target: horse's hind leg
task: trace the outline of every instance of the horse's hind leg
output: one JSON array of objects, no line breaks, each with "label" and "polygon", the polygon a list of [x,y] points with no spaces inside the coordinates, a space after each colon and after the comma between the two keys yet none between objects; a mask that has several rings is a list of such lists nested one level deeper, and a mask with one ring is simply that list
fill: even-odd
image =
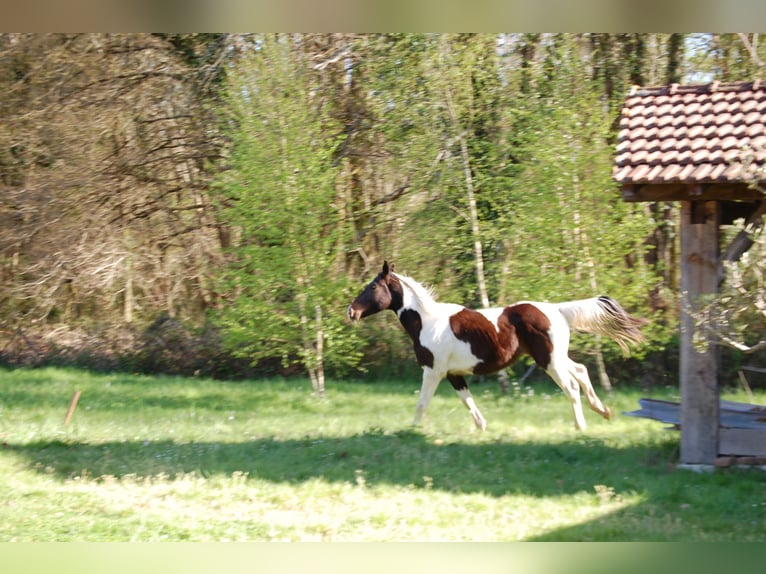
[{"label": "horse's hind leg", "polygon": [[413,422],[413,426],[420,423],[443,376],[441,373],[434,372],[430,367],[424,367],[423,372],[422,383],[419,397],[416,408],[416,413]]},{"label": "horse's hind leg", "polygon": [[480,430],[485,430],[487,426],[487,423],[477,406],[474,400],[466,382],[463,376],[448,374],[447,378],[457,393],[463,403],[468,409],[475,423],[476,427]]},{"label": "horse's hind leg", "polygon": [[579,384],[585,394],[591,409],[596,412],[608,421],[611,417],[611,412],[609,408],[603,404],[596,394],[588,374],[587,368],[583,365],[570,360],[570,373]]},{"label": "horse's hind leg", "polygon": [[569,399],[571,403],[573,411],[575,427],[579,430],[585,430],[587,426],[582,409],[580,393],[578,382],[570,373],[567,363],[569,360],[564,361],[552,359],[546,371]]}]

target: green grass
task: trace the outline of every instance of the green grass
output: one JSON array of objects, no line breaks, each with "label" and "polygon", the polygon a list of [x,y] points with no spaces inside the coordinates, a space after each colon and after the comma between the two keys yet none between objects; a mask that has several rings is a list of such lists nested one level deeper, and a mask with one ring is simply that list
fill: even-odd
[{"label": "green grass", "polygon": [[[313,399],[308,381],[276,380],[230,383],[200,379],[98,375],[72,369],[0,371],[0,541],[447,540],[502,541],[529,540],[766,541],[766,472],[733,468],[703,475],[676,468],[679,436],[661,423],[619,415],[607,423],[588,410],[588,431],[576,433],[566,399],[551,383],[538,383],[502,397],[495,382],[474,385],[474,394],[490,425],[486,433],[473,432],[471,418],[446,382],[438,391],[423,427],[411,428],[419,381],[366,383],[329,381],[326,401]],[[620,388],[604,399],[614,413],[637,409],[641,390]],[[63,426],[67,405],[75,389],[83,392],[70,426]],[[676,398],[675,389],[658,389],[650,396]],[[740,394],[728,392],[726,399],[747,400]],[[755,402],[766,403],[763,391]]]}]

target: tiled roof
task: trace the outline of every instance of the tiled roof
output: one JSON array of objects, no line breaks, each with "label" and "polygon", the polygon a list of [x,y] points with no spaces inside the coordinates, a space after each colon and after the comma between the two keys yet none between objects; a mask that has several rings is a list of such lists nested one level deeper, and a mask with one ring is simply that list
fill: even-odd
[{"label": "tiled roof", "polygon": [[766,161],[766,86],[757,81],[744,83],[693,85],[683,86],[677,85],[647,88],[634,87],[626,99],[622,111],[618,144],[612,178],[622,184],[709,183],[741,182],[748,179]]}]

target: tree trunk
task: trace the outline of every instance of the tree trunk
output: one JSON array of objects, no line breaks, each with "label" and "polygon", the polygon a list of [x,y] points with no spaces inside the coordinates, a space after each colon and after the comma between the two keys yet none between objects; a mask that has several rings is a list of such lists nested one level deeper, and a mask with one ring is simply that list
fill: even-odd
[{"label": "tree trunk", "polygon": [[320,304],[315,306],[317,331],[316,336],[316,380],[311,382],[314,386],[314,390],[318,397],[318,398],[323,399],[325,395],[325,384],[323,346],[324,335],[322,325],[322,312]]},{"label": "tree trunk", "polygon": [[454,107],[450,86],[445,86],[445,98],[449,115],[454,128],[458,133],[458,139],[460,146],[461,158],[465,181],[473,242],[474,254],[478,288],[481,305],[485,308],[489,307],[489,302],[486,284],[484,265],[483,248],[480,236],[479,219],[471,169],[470,157],[465,137]]},{"label": "tree trunk", "polygon": [[473,185],[473,179],[471,174],[470,159],[465,139],[461,136],[459,139],[466,183],[467,196],[469,205],[469,212],[471,223],[472,234],[474,242],[474,252],[478,289],[482,307],[488,308],[489,304],[484,265],[483,248],[480,236],[479,222],[477,205]]},{"label": "tree trunk", "polygon": [[126,274],[124,300],[124,321],[127,323],[132,323],[133,319],[134,294],[133,291],[133,273],[132,256],[128,253],[126,264]]},{"label": "tree trunk", "polygon": [[123,234],[124,244],[127,252],[125,259],[125,279],[124,302],[124,321],[127,323],[132,323],[133,319],[134,298],[133,285],[133,264],[132,243],[129,229],[125,227]]},{"label": "tree trunk", "polygon": [[683,52],[684,34],[674,33],[670,35],[668,46],[668,59],[666,71],[666,84],[681,83],[681,78],[680,69],[683,56]]}]

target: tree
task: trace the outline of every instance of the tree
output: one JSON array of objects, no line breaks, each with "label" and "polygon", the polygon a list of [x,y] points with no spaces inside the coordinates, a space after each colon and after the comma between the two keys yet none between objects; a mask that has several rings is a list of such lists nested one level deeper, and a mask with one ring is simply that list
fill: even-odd
[{"label": "tree", "polygon": [[324,394],[325,365],[337,369],[355,365],[360,357],[355,332],[345,324],[345,305],[351,296],[344,272],[342,247],[349,233],[337,187],[340,171],[332,162],[343,130],[332,118],[329,101],[317,92],[320,80],[301,50],[300,39],[289,35],[264,35],[257,40],[254,50],[239,65],[229,82],[227,102],[230,110],[228,122],[232,147],[229,168],[217,184],[225,215],[238,236],[221,283],[232,298],[219,317],[226,341],[235,354],[249,358],[254,363],[280,357],[284,367],[299,364],[308,372],[317,395]]},{"label": "tree", "polygon": [[8,324],[88,323],[92,320],[131,323],[138,317],[149,321],[161,311],[200,320],[215,298],[207,281],[208,269],[220,260],[219,227],[207,194],[207,176],[220,155],[221,139],[211,126],[215,124],[197,83],[197,76],[166,40],[148,34],[11,34],[0,37],[4,99],[0,107],[0,175],[2,179],[0,247],[4,284],[3,320]]},{"label": "tree", "polygon": [[[549,73],[538,81],[538,98],[518,102],[526,133],[517,151],[521,164],[502,208],[501,228],[508,230],[504,250],[507,254],[509,274],[505,281],[505,299],[566,300],[608,293],[630,308],[641,309],[649,315],[647,293],[658,279],[637,255],[643,252],[645,239],[653,226],[641,208],[622,202],[610,176],[613,157],[611,138],[612,121],[599,79],[589,80],[588,70],[579,54],[581,46],[574,38],[564,37],[550,43],[546,48]],[[594,353],[601,364],[599,347],[597,342]]]},{"label": "tree", "polygon": [[627,206],[610,180],[619,106],[630,83],[684,80],[695,68],[727,79],[762,70],[765,48],[758,35],[595,34],[340,34],[277,35],[183,34],[0,34],[0,314],[0,327],[6,334],[21,328],[47,333],[112,326],[135,333],[164,316],[199,328],[216,311],[230,348],[262,365],[302,365],[320,390],[324,365],[337,371],[354,366],[360,354],[397,359],[408,350],[394,346],[396,323],[371,322],[351,331],[342,321],[353,290],[386,258],[437,289],[441,298],[478,306],[530,298],[563,298],[607,291],[640,310],[649,298],[670,317],[675,307],[662,301],[674,287],[672,207]]},{"label": "tree", "polygon": [[[422,275],[431,275],[447,284],[451,293],[469,304],[488,307],[490,298],[485,257],[485,244],[489,236],[482,228],[482,219],[491,215],[489,195],[493,186],[495,148],[502,137],[499,117],[503,110],[499,97],[501,90],[497,53],[497,37],[493,35],[445,35],[407,37],[393,42],[399,51],[394,62],[396,69],[378,64],[372,107],[378,114],[379,132],[385,139],[387,150],[400,170],[406,165],[407,195],[394,208],[399,224],[396,229],[401,248],[416,265]],[[427,252],[417,247],[433,243],[436,237],[441,247],[439,253]]]},{"label": "tree", "polygon": [[726,281],[722,283],[720,293],[704,302],[700,309],[688,309],[695,322],[695,332],[704,335],[707,339],[747,354],[751,354],[766,348],[766,266],[763,255],[766,249],[766,238],[760,232],[762,221],[749,232],[756,236],[753,246],[737,261],[724,261],[724,265]]}]

